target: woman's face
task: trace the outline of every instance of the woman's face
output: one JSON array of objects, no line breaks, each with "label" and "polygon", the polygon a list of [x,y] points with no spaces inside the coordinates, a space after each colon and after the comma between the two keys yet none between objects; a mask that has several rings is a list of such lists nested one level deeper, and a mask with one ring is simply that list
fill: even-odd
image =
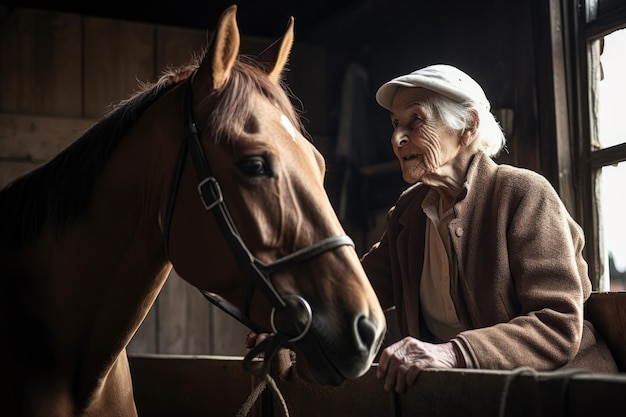
[{"label": "woman's face", "polygon": [[437,169],[451,162],[457,155],[461,148],[461,133],[450,130],[441,120],[437,119],[423,103],[432,92],[422,88],[408,87],[400,87],[396,92],[391,105],[391,121],[394,130],[392,134],[391,141],[394,153],[399,160],[404,181],[412,184],[423,180],[424,175],[431,173],[435,174]]}]

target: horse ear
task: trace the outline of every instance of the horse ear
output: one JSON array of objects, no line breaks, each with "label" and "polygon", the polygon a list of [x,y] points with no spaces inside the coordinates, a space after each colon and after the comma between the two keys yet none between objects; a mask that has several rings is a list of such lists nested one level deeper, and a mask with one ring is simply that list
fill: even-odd
[{"label": "horse ear", "polygon": [[258,59],[265,68],[271,80],[276,83],[282,78],[283,71],[286,65],[293,44],[294,36],[294,19],[292,16],[288,23],[286,31],[282,38],[275,42],[258,55]]},{"label": "horse ear", "polygon": [[231,70],[239,52],[240,42],[240,37],[236,19],[237,5],[232,5],[222,13],[218,22],[217,27],[198,71],[203,79],[210,79],[212,82],[212,89],[217,89],[223,86],[230,77]]}]

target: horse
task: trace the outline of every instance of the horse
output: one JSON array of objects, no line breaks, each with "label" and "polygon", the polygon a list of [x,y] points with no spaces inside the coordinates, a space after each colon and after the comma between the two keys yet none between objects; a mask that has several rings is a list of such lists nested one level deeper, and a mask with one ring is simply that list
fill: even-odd
[{"label": "horse", "polygon": [[100,416],[137,415],[126,347],[153,304],[171,269],[207,296],[215,294],[237,310],[242,318],[273,334],[296,355],[294,370],[304,379],[317,384],[336,386],[363,375],[371,366],[386,330],[384,314],[360,263],[353,244],[337,218],[324,187],[325,161],[304,129],[283,76],[293,42],[293,16],[289,21],[285,34],[257,56],[239,54],[240,37],[234,5],[222,12],[212,38],[189,64],[165,71],[157,80],[121,102],[83,135],[45,164],[9,183],[0,193],[0,328],[2,333],[0,367],[4,387],[0,392],[2,407],[9,415]]}]

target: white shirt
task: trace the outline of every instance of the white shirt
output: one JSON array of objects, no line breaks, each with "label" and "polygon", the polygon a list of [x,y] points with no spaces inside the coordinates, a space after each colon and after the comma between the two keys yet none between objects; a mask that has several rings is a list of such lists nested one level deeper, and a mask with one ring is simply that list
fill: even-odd
[{"label": "white shirt", "polygon": [[425,321],[432,334],[441,342],[446,342],[458,334],[462,329],[450,293],[450,276],[451,270],[456,275],[456,264],[450,261],[450,242],[447,227],[453,216],[453,209],[449,210],[445,213],[441,213],[442,202],[438,193],[434,190],[430,190],[422,204],[422,208],[429,219],[426,229],[424,261],[420,286],[420,300]]}]

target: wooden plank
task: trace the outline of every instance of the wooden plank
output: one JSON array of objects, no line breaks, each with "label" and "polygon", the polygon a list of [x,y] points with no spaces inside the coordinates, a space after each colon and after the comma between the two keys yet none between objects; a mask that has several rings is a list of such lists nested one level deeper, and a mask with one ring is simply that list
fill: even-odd
[{"label": "wooden plank", "polygon": [[158,307],[155,303],[152,307],[136,332],[126,347],[127,352],[129,355],[152,354],[158,354],[159,352],[157,329],[158,317]]},{"label": "wooden plank", "polygon": [[[307,382],[294,375],[292,379],[284,381],[277,378],[277,384],[287,404],[290,414],[299,417],[317,417],[321,415],[328,417],[361,416],[359,417],[371,416],[382,417],[395,415],[395,393],[385,393],[375,374],[375,369],[373,368],[359,379],[350,380],[339,386],[323,386]],[[266,402],[270,399],[273,404],[270,408],[266,403],[256,407],[273,410],[271,416],[278,417],[282,416],[278,401],[274,395],[266,395],[261,399]]]},{"label": "wooden plank", "polygon": [[247,398],[252,388],[251,376],[242,369],[241,358],[227,358],[200,356],[196,357],[164,356],[129,356],[130,365],[138,414],[143,417],[157,417],[184,416],[188,417],[225,416],[235,416]]},{"label": "wooden plank", "polygon": [[0,28],[0,112],[34,113],[59,116],[80,117],[82,109],[81,80],[81,18],[74,14],[48,12],[18,7],[3,17]]},{"label": "wooden plank", "polygon": [[154,58],[155,54],[154,39],[154,27],[148,25],[100,18],[84,17],[84,23],[84,87],[85,117],[100,118],[111,110],[111,106],[131,96],[134,92],[139,91],[139,82],[150,82],[155,80]]},{"label": "wooden plank", "polygon": [[173,270],[152,309],[158,309],[158,318],[156,324],[158,351],[154,353],[171,354],[201,354],[243,356],[247,353],[244,342],[248,329],[236,320],[220,310],[204,298],[198,290],[182,278]]},{"label": "wooden plank", "polygon": [[567,396],[569,400],[570,417],[586,417],[599,415],[606,416],[626,416],[626,378],[623,373],[618,376],[612,377],[595,374],[585,375],[581,375],[570,382],[569,389]]},{"label": "wooden plank", "polygon": [[605,339],[617,363],[620,372],[626,372],[626,292],[593,292],[585,305],[585,311],[586,315],[600,333]]},{"label": "wooden plank", "polygon": [[196,30],[182,29],[170,27],[157,27],[156,32],[157,39],[156,52],[156,63],[157,75],[159,75],[168,68],[175,68],[190,63],[195,53],[199,54],[206,45],[207,41],[207,36],[206,31]]},{"label": "wooden plank", "polygon": [[131,340],[127,348],[130,354],[156,353],[163,354],[184,354],[195,355],[202,354],[236,356],[243,356],[247,353],[244,342],[248,329],[236,320],[209,303],[200,293],[197,289],[186,282],[173,270],[147,316]]},{"label": "wooden plank", "polygon": [[13,180],[26,173],[40,166],[40,163],[37,163],[25,161],[9,161],[0,159],[0,189],[8,184]]},{"label": "wooden plank", "polygon": [[[568,372],[537,372],[524,368],[511,371],[479,370],[424,370],[418,377],[417,383],[404,394],[398,396],[397,416],[427,417],[445,417],[459,415],[466,415],[524,417],[536,417],[560,415],[567,415],[571,417],[587,417],[600,410],[603,416],[623,416],[626,411],[626,404],[623,400],[626,389],[626,376],[579,373],[575,370]],[[584,403],[587,409],[596,409],[594,413],[583,412],[579,406]]]},{"label": "wooden plank", "polygon": [[[479,415],[485,417],[538,417],[558,415],[567,415],[571,417],[587,417],[600,413],[607,417],[623,417],[626,413],[626,374],[598,374],[573,371],[537,372],[524,368],[511,371],[453,369],[449,370],[428,369],[421,372],[415,385],[402,394],[384,392],[381,382],[375,378],[375,364],[365,375],[336,387],[313,384],[302,380],[293,373],[282,379],[274,375],[279,391],[287,404],[290,415],[301,417],[342,417],[346,416],[373,417],[444,417],[460,415]],[[145,417],[173,415],[199,416],[212,415],[234,415],[259,382],[243,369],[240,358],[225,358],[205,356],[189,357],[129,356],[137,405],[140,415]],[[253,406],[252,415],[258,417],[284,417],[277,396],[266,387],[261,396]]]},{"label": "wooden plank", "polygon": [[30,171],[51,159],[93,125],[94,121],[90,120],[75,118],[49,117],[8,113],[0,113],[0,187],[4,186],[14,179]]},{"label": "wooden plank", "polygon": [[166,354],[210,354],[209,313],[209,305],[200,292],[185,281],[173,270],[159,295],[157,331],[159,347],[159,353]]},{"label": "wooden plank", "polygon": [[324,69],[328,67],[327,56],[324,48],[318,46],[300,43],[296,43],[290,56],[286,73],[286,82],[297,98],[294,102],[295,106],[303,111],[303,120],[306,130],[318,139],[316,145],[325,157],[330,158],[333,150],[330,143],[322,143],[323,139],[331,140],[328,136],[336,132],[331,132],[329,108],[335,105],[329,97],[328,75]]},{"label": "wooden plank", "polygon": [[[249,330],[248,328],[215,306],[210,305],[210,317],[211,329],[210,338],[211,354],[216,355],[245,356],[247,352],[245,348],[245,337]],[[210,303],[206,300],[202,300],[206,303]]]},{"label": "wooden plank", "polygon": [[95,124],[95,120],[76,118],[51,117],[8,113],[0,113],[0,157],[5,158],[38,162],[48,161],[77,139],[86,131]]}]

